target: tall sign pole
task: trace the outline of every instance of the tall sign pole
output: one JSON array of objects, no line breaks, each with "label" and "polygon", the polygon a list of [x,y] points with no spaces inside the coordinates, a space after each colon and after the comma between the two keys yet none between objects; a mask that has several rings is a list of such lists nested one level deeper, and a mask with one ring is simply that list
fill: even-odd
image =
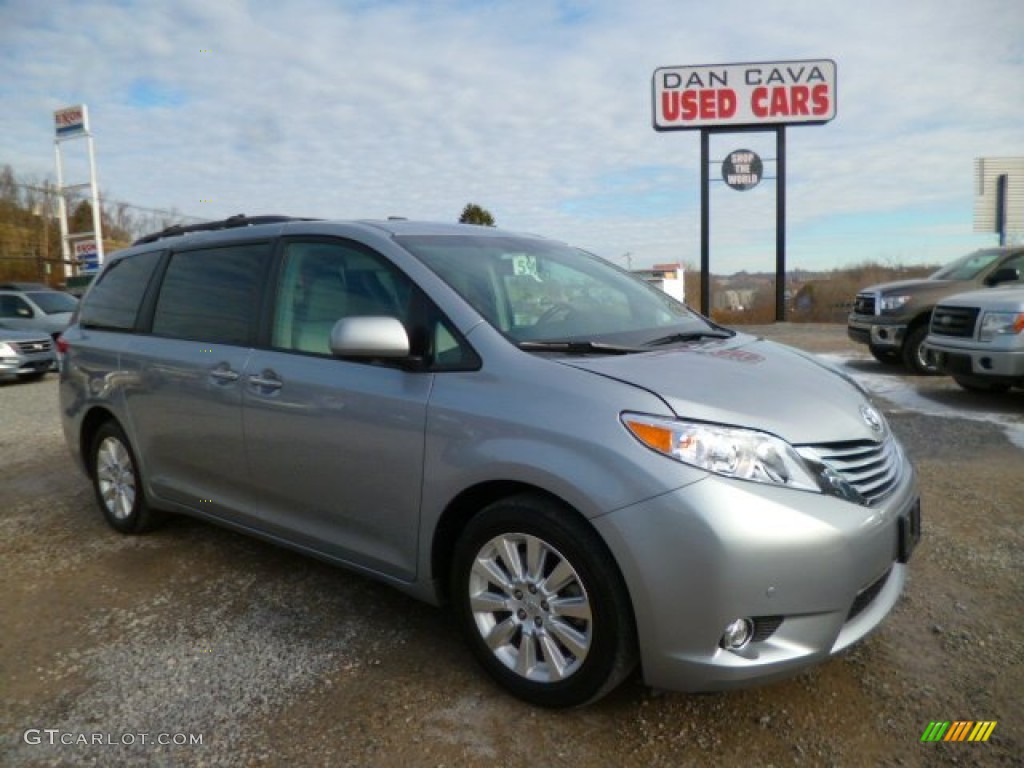
[{"label": "tall sign pole", "polygon": [[[774,131],[776,136],[776,321],[785,320],[785,182],[786,160],[785,126],[797,124],[822,124],[833,119],[836,113],[836,63],[828,59],[817,60],[673,67],[658,68],[653,75],[653,125],[656,131],[701,130],[701,313],[710,315],[710,250],[709,133]],[[752,162],[738,162],[743,170],[734,172],[735,184],[725,179],[733,189],[746,190],[756,185]]]},{"label": "tall sign pole", "polygon": [[[88,273],[96,271],[104,262],[101,217],[93,137],[89,129],[87,105],[82,104],[61,109],[54,112],[55,137],[54,142],[57,173],[57,188],[63,258],[66,276],[71,276],[75,267]],[[64,178],[62,144],[68,140],[86,138],[89,169],[89,182],[65,184]],[[67,195],[78,190],[89,188],[92,213],[92,231],[70,233],[68,224]]]}]

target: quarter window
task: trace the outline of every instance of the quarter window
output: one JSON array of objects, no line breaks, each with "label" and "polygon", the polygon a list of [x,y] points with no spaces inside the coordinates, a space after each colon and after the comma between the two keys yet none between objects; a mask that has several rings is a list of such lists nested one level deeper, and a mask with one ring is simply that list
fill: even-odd
[{"label": "quarter window", "polygon": [[136,327],[137,316],[151,277],[164,251],[152,251],[122,258],[110,264],[89,291],[81,306],[79,323],[84,327],[118,330],[132,330]]},{"label": "quarter window", "polygon": [[153,319],[152,332],[156,335],[231,345],[247,345],[253,343],[260,292],[270,251],[267,243],[250,243],[236,246],[181,252],[172,255],[162,284]]}]

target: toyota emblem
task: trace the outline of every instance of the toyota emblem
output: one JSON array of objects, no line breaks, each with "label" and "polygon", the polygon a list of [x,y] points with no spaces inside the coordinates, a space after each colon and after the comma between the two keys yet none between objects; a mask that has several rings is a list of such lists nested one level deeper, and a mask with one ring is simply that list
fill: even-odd
[{"label": "toyota emblem", "polygon": [[878,412],[873,408],[863,404],[860,408],[860,412],[864,421],[874,432],[881,433],[883,430],[883,423],[882,418]]}]

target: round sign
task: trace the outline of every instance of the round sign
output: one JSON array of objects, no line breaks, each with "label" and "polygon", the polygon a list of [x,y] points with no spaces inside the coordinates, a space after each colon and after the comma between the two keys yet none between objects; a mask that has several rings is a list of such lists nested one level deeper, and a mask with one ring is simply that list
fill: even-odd
[{"label": "round sign", "polygon": [[734,189],[742,191],[752,189],[760,182],[763,171],[763,165],[759,156],[751,150],[742,149],[731,152],[722,163],[722,177],[726,184]]}]

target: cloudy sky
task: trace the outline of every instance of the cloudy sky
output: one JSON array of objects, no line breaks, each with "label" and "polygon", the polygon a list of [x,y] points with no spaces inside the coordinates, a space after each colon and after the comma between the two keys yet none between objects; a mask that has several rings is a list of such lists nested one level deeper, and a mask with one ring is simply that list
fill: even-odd
[{"label": "cloudy sky", "polygon": [[[107,197],[213,219],[237,213],[282,213],[330,218],[406,217],[455,221],[468,201],[487,207],[502,227],[550,235],[635,267],[666,261],[699,262],[700,140],[698,131],[659,133],[652,130],[652,74],[660,66],[833,59],[837,64],[838,116],[826,125],[787,128],[788,263],[792,267],[827,269],[865,260],[937,264],[997,238],[973,233],[974,158],[1024,155],[1024,3],[1019,0],[763,0],[759,2],[668,0],[215,0],[0,0],[0,162],[12,165],[19,176],[54,176],[53,110],[87,103],[96,144],[100,185]],[[775,182],[765,181],[751,191],[737,192],[716,181],[711,187],[712,269],[717,272],[773,270]],[[773,133],[712,135],[712,160],[744,147],[766,158],[766,175],[775,175]],[[85,142],[66,143],[72,174]]]}]

